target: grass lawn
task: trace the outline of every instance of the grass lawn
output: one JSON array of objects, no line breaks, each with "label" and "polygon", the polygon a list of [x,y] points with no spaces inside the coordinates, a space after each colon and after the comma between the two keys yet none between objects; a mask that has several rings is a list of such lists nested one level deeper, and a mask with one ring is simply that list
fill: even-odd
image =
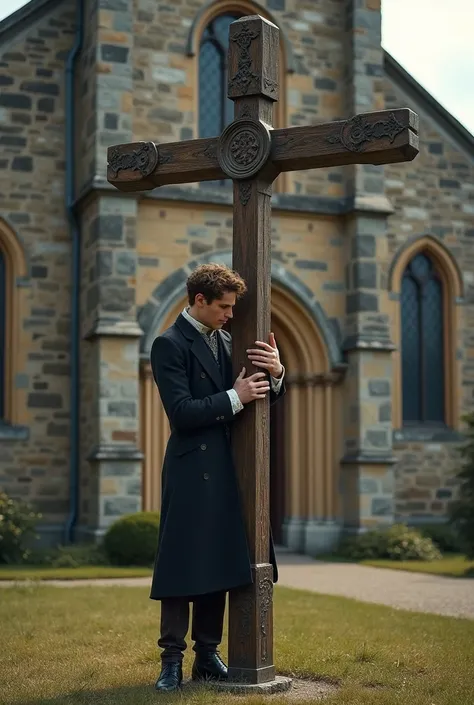
[{"label": "grass lawn", "polygon": [[116,566],[90,566],[58,568],[46,566],[30,566],[0,565],[0,581],[13,580],[17,581],[30,580],[75,580],[84,579],[117,578],[148,577],[152,575],[152,568],[129,566],[122,567]]},{"label": "grass lawn", "polygon": [[381,559],[377,560],[369,560],[361,561],[361,565],[366,565],[385,568],[425,573],[437,575],[462,578],[463,577],[474,577],[474,561],[467,561],[464,555],[444,555],[440,560],[430,561],[398,561]]},{"label": "grass lawn", "polygon": [[[73,580],[86,579],[148,577],[152,575],[152,568],[129,566],[122,567],[116,566],[84,566],[76,568],[57,568],[46,566],[10,566],[0,565],[0,581],[9,580],[21,581],[26,580]],[[441,560],[431,562],[419,561],[368,560],[360,561],[360,564],[384,568],[411,571],[453,577],[474,577],[474,561],[467,561],[464,556],[452,554],[444,556]],[[352,562],[335,556],[322,556],[321,560]]]},{"label": "grass lawn", "polygon": [[[268,700],[260,697],[230,696],[203,690],[178,696],[160,696],[151,688],[159,670],[159,654],[156,645],[159,622],[159,603],[150,602],[146,588],[90,587],[62,589],[41,585],[26,585],[1,589],[0,616],[2,644],[0,663],[1,703],[5,705],[146,705],[153,703],[215,705],[233,702],[243,705],[264,705]],[[405,612],[345,599],[277,588],[275,594],[275,661],[279,672],[338,683],[341,687],[323,702],[334,705],[473,705],[474,673],[472,666],[474,638],[474,621]],[[185,665],[188,676],[193,653],[188,648]],[[283,703],[284,699],[272,698],[272,703]],[[224,642],[222,651],[225,658],[227,648]]]}]

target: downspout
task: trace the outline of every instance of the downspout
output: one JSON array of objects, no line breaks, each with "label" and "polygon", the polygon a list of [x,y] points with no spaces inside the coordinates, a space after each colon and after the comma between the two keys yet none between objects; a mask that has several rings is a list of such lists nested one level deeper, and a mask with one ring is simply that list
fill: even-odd
[{"label": "downspout", "polygon": [[71,311],[70,342],[70,455],[69,459],[70,477],[70,509],[65,528],[65,543],[71,543],[74,539],[74,531],[78,514],[79,478],[80,401],[80,239],[80,227],[75,207],[75,74],[76,60],[82,48],[84,16],[84,0],[76,0],[76,27],[74,44],[67,56],[65,74],[65,121],[66,139],[65,150],[66,154],[65,165],[65,202],[72,243],[71,272]]}]

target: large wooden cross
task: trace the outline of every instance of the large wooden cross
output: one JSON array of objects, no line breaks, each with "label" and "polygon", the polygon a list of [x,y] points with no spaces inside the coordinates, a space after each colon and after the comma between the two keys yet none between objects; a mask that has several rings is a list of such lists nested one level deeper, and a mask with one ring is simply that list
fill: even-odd
[{"label": "large wooden cross", "polygon": [[[139,142],[109,147],[107,180],[121,191],[145,191],[161,186],[231,178],[233,182],[233,266],[247,282],[248,292],[238,307],[238,314],[232,322],[234,374],[245,365],[251,374],[246,348],[257,340],[267,340],[270,329],[271,301],[271,197],[273,181],[281,172],[351,164],[380,164],[410,161],[418,154],[417,115],[407,108],[361,114],[344,121],[272,130],[273,105],[279,95],[279,29],[258,15],[239,19],[230,25],[228,97],[235,102],[235,120],[217,137],[162,144]],[[236,467],[241,489],[254,581],[249,587],[231,592],[229,616],[229,679],[235,682],[266,683],[274,680],[273,645],[272,569],[269,560],[269,399],[253,403],[235,420],[232,441]]]}]

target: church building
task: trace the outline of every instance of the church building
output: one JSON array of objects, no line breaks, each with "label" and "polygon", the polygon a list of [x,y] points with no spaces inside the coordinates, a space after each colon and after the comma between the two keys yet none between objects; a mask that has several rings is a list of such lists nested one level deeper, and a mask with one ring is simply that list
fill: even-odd
[{"label": "church building", "polygon": [[276,543],[313,556],[333,548],[343,532],[400,522],[413,524],[442,522],[457,491],[458,444],[462,437],[462,415],[474,407],[474,138],[381,47],[381,0],[89,0],[32,0],[0,24],[0,488],[14,498],[26,500],[44,515],[39,529],[44,543],[97,539],[122,513],[160,509],[161,464],[170,429],[150,370],[150,349],[155,336],[172,324],[186,302],[185,279],[197,264],[214,261],[232,264],[232,185],[230,181],[168,186],[141,193],[120,193],[106,181],[108,146],[142,140],[160,143],[218,136],[233,118],[233,103],[226,97],[229,24],[242,16],[259,14],[279,27],[280,100],[274,107],[273,127],[280,128],[343,120],[361,113],[407,107],[419,115],[420,153],[412,162],[384,166],[344,166],[281,174],[275,182],[272,200],[272,325],[286,370],[287,394],[271,411],[271,518]]}]

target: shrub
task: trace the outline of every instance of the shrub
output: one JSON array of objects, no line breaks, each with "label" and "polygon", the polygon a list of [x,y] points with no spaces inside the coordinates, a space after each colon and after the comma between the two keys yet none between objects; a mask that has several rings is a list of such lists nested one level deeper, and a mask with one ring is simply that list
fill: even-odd
[{"label": "shrub", "polygon": [[153,564],[157,545],[160,516],[158,512],[139,512],[134,514],[124,515],[111,525],[104,536],[103,546],[108,558],[112,564],[123,565],[143,565],[147,566]]},{"label": "shrub", "polygon": [[57,568],[68,567],[77,567],[89,565],[104,565],[108,564],[108,560],[102,547],[92,543],[86,544],[62,545],[54,547],[43,548],[32,551],[28,560],[29,564],[37,566],[49,566]]},{"label": "shrub", "polygon": [[34,512],[30,506],[24,502],[15,500],[11,498],[4,492],[0,492],[0,563],[19,563],[27,560],[30,553],[28,545],[32,538],[36,537],[35,530],[37,522],[42,516]]},{"label": "shrub", "polygon": [[465,430],[466,442],[459,450],[462,461],[457,476],[459,483],[459,499],[452,503],[449,511],[451,524],[455,529],[460,538],[462,547],[468,558],[474,559],[474,413],[466,415],[463,419],[467,427]]},{"label": "shrub", "polygon": [[441,558],[440,552],[430,538],[422,536],[421,533],[402,524],[396,524],[387,528],[381,529],[374,529],[354,537],[349,537],[342,542],[340,552],[342,556],[355,560],[378,559],[405,560],[416,560],[431,561]]},{"label": "shrub", "polygon": [[462,553],[462,542],[454,526],[447,522],[446,523],[421,525],[418,529],[423,536],[430,538],[442,553]]}]

